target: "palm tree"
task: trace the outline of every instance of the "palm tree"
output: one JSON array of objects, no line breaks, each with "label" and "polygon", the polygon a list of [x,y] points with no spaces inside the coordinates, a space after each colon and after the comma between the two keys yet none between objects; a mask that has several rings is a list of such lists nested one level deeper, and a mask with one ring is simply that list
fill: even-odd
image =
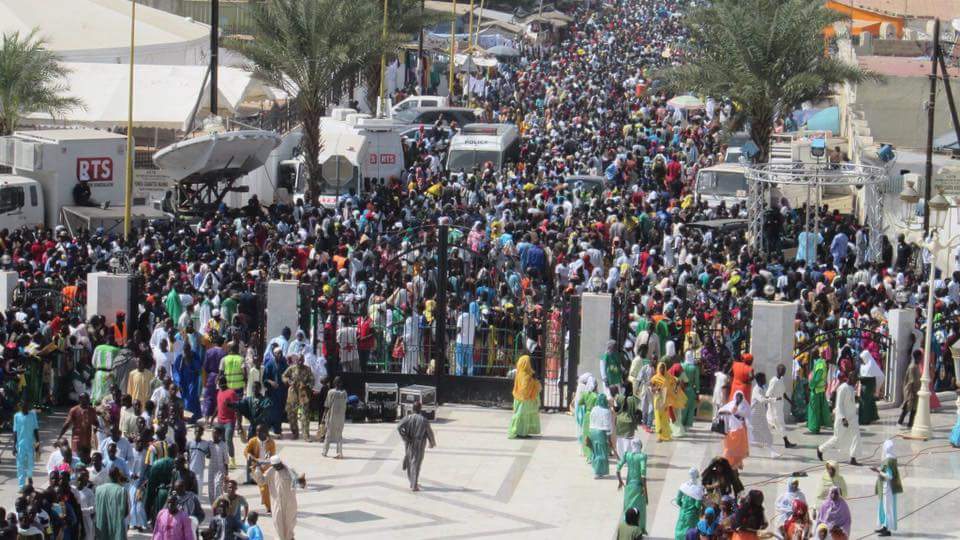
[{"label": "palm tree", "polygon": [[822,30],[845,19],[844,15],[826,8],[823,2],[807,0],[714,0],[710,5],[693,11],[689,18],[693,59],[686,64],[669,68],[659,74],[669,88],[675,91],[692,91],[702,94],[729,98],[737,105],[731,128],[738,129],[749,122],[751,138],[760,150],[757,160],[766,161],[774,120],[787,117],[805,101],[821,99],[830,95],[835,85],[847,82],[855,83],[877,76],[856,66],[850,65],[828,55]]},{"label": "palm tree", "polygon": [[303,131],[306,162],[309,175],[308,189],[314,198],[320,191],[321,171],[319,156],[321,145],[320,121],[329,97],[339,94],[345,83],[360,72],[372,56],[378,58],[382,43],[380,18],[383,12],[368,0],[269,0],[255,5],[252,11],[252,19],[255,35],[253,40],[235,42],[240,51],[252,61],[254,73],[270,84],[295,97]]},{"label": "palm tree", "polygon": [[0,45],[0,135],[10,135],[16,128],[21,118],[26,115],[38,112],[45,112],[54,117],[72,109],[82,108],[82,102],[77,98],[63,95],[68,90],[62,81],[69,71],[59,62],[56,54],[46,49],[47,41],[39,36],[36,29],[23,36],[18,32],[3,33]]}]

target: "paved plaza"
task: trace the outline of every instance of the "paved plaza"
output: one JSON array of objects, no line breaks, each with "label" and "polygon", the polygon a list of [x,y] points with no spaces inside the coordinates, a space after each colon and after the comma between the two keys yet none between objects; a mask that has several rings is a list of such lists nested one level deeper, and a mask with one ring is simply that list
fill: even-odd
[{"label": "paved plaza", "polygon": [[[543,436],[522,440],[505,439],[510,411],[457,405],[443,406],[434,427],[439,447],[428,451],[421,479],[423,492],[410,493],[401,467],[402,449],[394,424],[346,424],[345,459],[323,458],[317,443],[285,440],[279,443],[281,456],[299,472],[306,473],[308,488],[299,492],[298,538],[407,538],[430,539],[483,538],[563,539],[612,538],[622,499],[614,476],[597,481],[578,453],[573,418],[566,414],[543,414]],[[900,500],[901,538],[960,538],[954,512],[960,500],[960,450],[950,448],[946,440],[955,418],[954,402],[945,400],[945,408],[934,415],[936,438],[928,442],[896,441],[906,492]],[[720,438],[700,421],[685,438],[669,443],[648,442],[649,436],[644,432],[645,450],[649,455],[649,538],[671,538],[678,510],[670,503],[690,466],[701,466],[720,451]],[[784,489],[785,476],[798,470],[809,474],[799,482],[808,499],[815,498],[821,469],[813,447],[827,437],[801,434],[795,430],[790,437],[801,446],[776,460],[763,455],[749,457],[742,479],[748,487],[764,491],[768,520],[773,514],[773,501]],[[840,467],[851,492],[854,539],[870,537],[875,526],[876,498],[872,496],[875,476],[867,468],[844,465]],[[898,434],[893,411],[882,411],[882,422],[863,431],[862,459],[865,465],[877,464],[880,446],[887,437]],[[5,435],[0,466],[0,506],[11,507],[16,491],[15,466]],[[44,418],[42,437],[51,442],[63,412]],[[255,486],[241,487],[253,509],[262,509]],[[275,538],[270,519],[261,520],[268,538]],[[39,465],[35,483],[46,485]],[[49,444],[40,462],[45,465]],[[242,479],[238,469],[231,476]]]}]

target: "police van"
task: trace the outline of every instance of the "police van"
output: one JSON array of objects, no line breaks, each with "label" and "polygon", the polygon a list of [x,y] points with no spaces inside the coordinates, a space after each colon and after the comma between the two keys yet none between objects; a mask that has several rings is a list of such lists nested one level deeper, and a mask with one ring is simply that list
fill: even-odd
[{"label": "police van", "polygon": [[468,172],[475,168],[481,168],[485,162],[492,162],[495,169],[499,170],[503,165],[519,158],[520,148],[519,132],[516,126],[512,124],[475,123],[464,126],[461,131],[451,138],[447,160],[447,171],[456,172],[462,170]]}]

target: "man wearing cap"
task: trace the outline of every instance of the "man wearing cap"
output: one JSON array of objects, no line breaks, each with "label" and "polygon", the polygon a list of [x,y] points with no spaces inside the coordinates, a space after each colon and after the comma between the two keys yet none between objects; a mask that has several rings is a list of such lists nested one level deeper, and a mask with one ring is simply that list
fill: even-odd
[{"label": "man wearing cap", "polygon": [[295,486],[306,487],[305,475],[297,475],[295,471],[287,467],[282,461],[279,455],[273,454],[269,460],[270,468],[265,472],[264,477],[265,482],[268,486],[274,523],[278,538],[286,540],[294,540],[297,517],[297,502],[295,494]]}]

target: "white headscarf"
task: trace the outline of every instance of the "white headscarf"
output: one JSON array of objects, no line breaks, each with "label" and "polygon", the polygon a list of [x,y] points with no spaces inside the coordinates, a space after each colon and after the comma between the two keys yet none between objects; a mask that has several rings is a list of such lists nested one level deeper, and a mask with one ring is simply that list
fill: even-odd
[{"label": "white headscarf", "polygon": [[679,490],[686,495],[698,501],[702,500],[704,496],[704,489],[700,482],[700,475],[698,469],[695,467],[690,467],[689,474],[690,478],[680,486]]},{"label": "white headscarf", "polygon": [[[723,419],[726,425],[727,431],[735,431],[744,428],[746,421],[750,416],[751,412],[749,402],[745,399],[743,392],[738,390],[734,394],[733,398],[718,411],[730,414]],[[744,398],[738,406],[736,403],[736,397],[739,393]],[[738,419],[735,415],[741,416]]]},{"label": "white headscarf", "polygon": [[630,440],[630,452],[635,453],[640,453],[642,449],[642,443],[639,438],[635,436],[634,438]]},{"label": "white headscarf", "polygon": [[688,350],[685,352],[685,356],[684,363],[690,365],[696,365],[696,358],[694,353],[692,350]]},{"label": "white headscarf", "polygon": [[715,406],[720,407],[725,403],[724,393],[723,390],[728,378],[726,374],[722,372],[716,372],[715,375],[715,384],[714,384],[712,400]]},{"label": "white headscarf", "polygon": [[875,378],[878,382],[884,380],[884,373],[872,355],[868,350],[863,350],[860,354],[860,359],[863,361],[860,366],[859,371],[859,377]]},{"label": "white headscarf", "polygon": [[889,439],[884,442],[882,452],[882,459],[894,459],[897,457],[895,453],[895,442],[891,439]]}]

